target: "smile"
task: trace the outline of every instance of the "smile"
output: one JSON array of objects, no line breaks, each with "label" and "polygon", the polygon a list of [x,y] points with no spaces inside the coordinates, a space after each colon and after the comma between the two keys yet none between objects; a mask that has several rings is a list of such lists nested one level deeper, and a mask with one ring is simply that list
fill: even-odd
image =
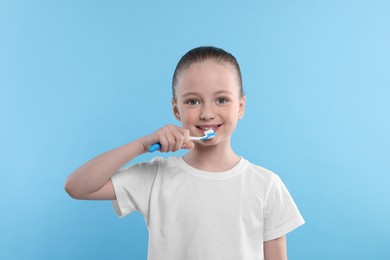
[{"label": "smile", "polygon": [[215,133],[217,130],[221,125],[200,125],[195,127],[198,127],[196,128],[203,130],[201,131],[213,130]]}]

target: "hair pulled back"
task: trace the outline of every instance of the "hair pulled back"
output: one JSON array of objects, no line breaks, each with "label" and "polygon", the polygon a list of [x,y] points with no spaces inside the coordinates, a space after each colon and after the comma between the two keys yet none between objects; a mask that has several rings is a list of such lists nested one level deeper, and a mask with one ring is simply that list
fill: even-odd
[{"label": "hair pulled back", "polygon": [[179,61],[176,67],[173,75],[172,84],[172,93],[173,99],[176,99],[176,87],[178,79],[180,73],[187,69],[194,63],[203,62],[207,60],[212,60],[219,63],[226,63],[231,65],[235,68],[236,72],[237,79],[239,87],[239,93],[241,97],[245,96],[242,84],[242,80],[241,71],[238,63],[235,57],[230,53],[220,48],[215,47],[211,46],[202,46],[193,49],[187,52]]}]

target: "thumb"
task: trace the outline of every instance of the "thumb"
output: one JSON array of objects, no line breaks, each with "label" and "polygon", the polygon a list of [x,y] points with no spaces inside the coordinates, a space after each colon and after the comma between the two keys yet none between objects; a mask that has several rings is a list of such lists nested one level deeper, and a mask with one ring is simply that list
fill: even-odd
[{"label": "thumb", "polygon": [[187,142],[189,143],[184,144],[182,148],[185,149],[189,149],[189,150],[193,148],[194,147],[194,143],[191,141]]}]

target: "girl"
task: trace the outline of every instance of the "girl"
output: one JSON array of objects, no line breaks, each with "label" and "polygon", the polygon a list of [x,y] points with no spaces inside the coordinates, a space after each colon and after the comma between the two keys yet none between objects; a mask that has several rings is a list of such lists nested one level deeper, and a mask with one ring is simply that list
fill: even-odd
[{"label": "girl", "polygon": [[[240,68],[234,56],[224,50],[213,47],[198,47],[186,53],[179,62],[174,73],[172,85],[173,96],[172,101],[173,114],[183,127],[168,125],[155,132],[98,156],[71,173],[64,187],[71,197],[78,199],[112,200],[115,211],[121,218],[137,209],[143,214],[149,230],[149,240],[148,259],[153,260],[218,260],[247,260],[251,259],[282,260],[287,259],[285,234],[305,223],[288,191],[278,176],[274,173],[251,163],[235,153],[231,146],[231,137],[238,122],[244,115],[246,99],[243,89]],[[148,151],[149,147],[157,142],[161,144],[160,152],[174,152],[180,149],[189,149],[183,157],[172,156],[167,159],[155,157],[152,161],[136,164],[126,168],[119,168],[137,156]],[[202,141],[190,141],[190,136],[201,136],[210,128],[217,134],[214,138]]]}]

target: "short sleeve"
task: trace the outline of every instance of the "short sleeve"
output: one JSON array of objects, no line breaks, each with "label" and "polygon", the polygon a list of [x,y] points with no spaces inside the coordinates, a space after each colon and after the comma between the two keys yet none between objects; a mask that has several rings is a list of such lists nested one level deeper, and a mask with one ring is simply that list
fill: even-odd
[{"label": "short sleeve", "polygon": [[111,178],[117,199],[112,201],[113,206],[118,216],[122,218],[136,210],[140,211],[144,216],[148,216],[148,207],[151,188],[157,172],[159,160],[157,157],[151,161],[142,163],[135,164],[126,168],[119,169]]},{"label": "short sleeve", "polygon": [[288,191],[286,187],[277,174],[273,174],[273,176],[269,190],[267,194],[265,203],[264,222],[264,236],[263,240],[268,241],[283,236],[298,227],[305,223],[305,222],[298,209],[293,199]]}]

